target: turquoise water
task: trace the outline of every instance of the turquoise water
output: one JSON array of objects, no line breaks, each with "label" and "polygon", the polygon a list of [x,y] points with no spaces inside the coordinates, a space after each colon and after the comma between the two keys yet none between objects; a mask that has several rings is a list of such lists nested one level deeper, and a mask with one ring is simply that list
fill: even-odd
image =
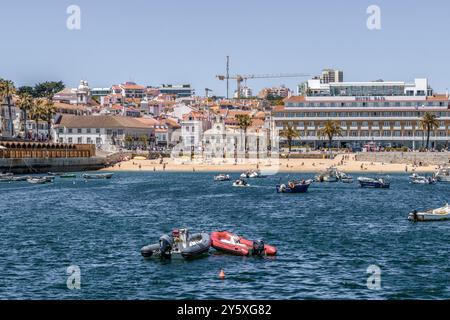
[{"label": "turquoise water", "polygon": [[[360,189],[356,184],[314,184],[307,194],[280,195],[275,192],[275,184],[293,177],[286,174],[251,181],[252,188],[231,188],[231,182],[214,183],[212,174],[196,173],[118,173],[110,180],[100,181],[66,180],[57,178],[52,185],[30,185],[26,183],[0,184],[0,299],[214,299],[218,298],[241,299],[408,299],[413,298],[450,299],[450,267],[449,262],[450,222],[412,224],[405,219],[411,210],[442,206],[450,197],[450,185],[440,184],[433,186],[409,185],[407,175],[391,175],[391,190]],[[236,257],[216,253],[213,249],[208,257],[192,261],[173,261],[143,260],[139,251],[143,245],[156,242],[160,235],[178,227],[188,227],[193,231],[232,230],[251,239],[260,238],[278,247],[279,255],[274,258]],[[81,273],[81,290],[68,290],[66,268],[72,265],[80,266]],[[381,290],[367,289],[367,269],[371,264],[381,267]],[[222,267],[227,277],[222,281],[217,278]],[[295,177],[309,178],[314,175],[303,174]]]}]

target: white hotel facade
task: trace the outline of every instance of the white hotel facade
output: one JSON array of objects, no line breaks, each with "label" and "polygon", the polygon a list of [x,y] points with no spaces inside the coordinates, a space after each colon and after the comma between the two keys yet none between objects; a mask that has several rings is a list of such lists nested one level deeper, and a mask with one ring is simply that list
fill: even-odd
[{"label": "white hotel facade", "polygon": [[426,111],[436,115],[439,121],[439,128],[431,133],[430,143],[431,147],[447,147],[450,135],[450,106],[448,94],[441,95],[435,94],[429,85],[427,79],[416,79],[414,83],[377,81],[373,82],[344,82],[323,84],[318,80],[313,79],[300,86],[299,91],[300,95],[284,99],[285,105],[275,107],[272,113],[273,126],[279,130],[291,126],[299,131],[300,137],[294,141],[294,145],[307,145],[318,147],[326,145],[327,138],[320,136],[319,131],[323,126],[326,120],[335,120],[342,127],[342,136],[334,138],[336,146],[347,147],[373,142],[381,146],[406,146],[413,149],[417,149],[426,144],[426,133],[420,126],[420,121]]}]

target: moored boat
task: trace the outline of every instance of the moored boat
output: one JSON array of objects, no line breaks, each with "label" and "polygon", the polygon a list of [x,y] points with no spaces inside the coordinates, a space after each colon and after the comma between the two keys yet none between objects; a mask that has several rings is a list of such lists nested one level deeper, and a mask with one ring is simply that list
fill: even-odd
[{"label": "moored boat", "polygon": [[339,176],[339,180],[343,183],[353,183],[353,177],[346,174],[347,173],[341,172],[340,172]]},{"label": "moored boat", "polygon": [[339,180],[339,172],[336,168],[332,167],[331,167],[327,169],[327,170],[316,175],[315,180],[317,182],[326,182],[331,183],[338,182]]},{"label": "moored boat", "polygon": [[435,177],[438,182],[450,182],[450,168],[446,167],[447,168],[442,168],[438,170],[435,174]]},{"label": "moored boat", "polygon": [[84,174],[82,175],[83,179],[111,179],[114,174],[112,173],[103,173],[101,174]]},{"label": "moored boat", "polygon": [[380,188],[385,189],[390,188],[390,181],[389,181],[385,178],[375,178],[359,177],[358,180],[360,187],[365,188]]},{"label": "moored boat", "polygon": [[27,179],[27,182],[31,184],[45,184],[49,182],[49,180],[44,177],[31,177]]},{"label": "moored boat", "polygon": [[233,183],[234,188],[235,187],[249,187],[250,185],[245,179],[241,178],[237,180]]},{"label": "moored boat", "polygon": [[450,220],[450,207],[448,203],[443,207],[422,212],[417,212],[419,211],[415,210],[409,214],[408,218],[409,220],[414,222],[418,222],[437,221]]},{"label": "moored boat", "polygon": [[184,258],[186,259],[199,257],[209,252],[211,244],[210,236],[206,233],[198,233],[191,235],[189,234],[188,229],[174,229],[171,235],[165,235],[161,236],[158,243],[145,246],[141,249],[141,255],[147,258],[152,257],[164,258],[168,259],[175,258]]},{"label": "moored boat", "polygon": [[220,174],[214,177],[214,181],[220,181],[218,182],[224,181],[228,181],[230,180],[230,176],[227,174]]},{"label": "moored boat", "polygon": [[76,174],[64,173],[66,174],[63,174],[59,177],[62,178],[76,178]]},{"label": "moored boat", "polygon": [[293,180],[295,181],[289,181],[286,186],[286,184],[276,185],[276,189],[278,193],[305,193],[309,190],[308,189],[313,182],[313,180],[307,180],[297,181]]},{"label": "moored boat", "polygon": [[415,173],[409,177],[410,181],[410,183],[415,184],[436,184],[436,179],[432,177],[421,176]]},{"label": "moored boat", "polygon": [[254,241],[246,239],[237,235],[227,231],[220,231],[218,232],[212,232],[210,237],[211,239],[211,246],[217,250],[227,253],[240,256],[247,256],[251,255],[260,256],[266,255],[268,256],[272,256],[276,255],[277,251],[276,247],[271,246],[266,244],[262,240],[258,240]]},{"label": "moored boat", "polygon": [[240,178],[262,178],[264,177],[261,172],[260,170],[250,170],[241,174]]}]

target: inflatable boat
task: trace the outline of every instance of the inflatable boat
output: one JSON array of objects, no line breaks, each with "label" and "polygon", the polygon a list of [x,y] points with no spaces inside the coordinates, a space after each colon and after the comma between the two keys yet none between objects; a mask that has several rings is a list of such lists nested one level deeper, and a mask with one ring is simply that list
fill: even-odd
[{"label": "inflatable boat", "polygon": [[218,232],[212,232],[210,237],[211,239],[211,246],[217,250],[227,253],[240,256],[247,256],[251,255],[258,256],[264,256],[262,255],[272,256],[276,255],[277,251],[275,247],[265,244],[262,240],[251,241],[232,233],[225,231]]},{"label": "inflatable boat", "polygon": [[241,178],[237,180],[233,183],[234,188],[235,187],[250,187],[250,185],[245,179]]},{"label": "inflatable boat", "polygon": [[179,258],[184,258],[186,259],[198,257],[208,252],[211,244],[210,238],[207,233],[198,233],[190,235],[187,229],[174,229],[171,235],[165,235],[161,236],[158,243],[145,246],[141,249],[141,256],[148,258],[153,256],[164,259]]},{"label": "inflatable boat", "polygon": [[113,175],[113,173],[105,173],[103,174],[84,174],[83,173],[82,178],[87,180],[88,179],[111,179]]}]

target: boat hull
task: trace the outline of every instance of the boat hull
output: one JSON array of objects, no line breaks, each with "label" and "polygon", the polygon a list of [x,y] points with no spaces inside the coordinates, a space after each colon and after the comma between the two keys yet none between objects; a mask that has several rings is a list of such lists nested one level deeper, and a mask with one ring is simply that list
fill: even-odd
[{"label": "boat hull", "polygon": [[276,187],[277,193],[306,193],[308,190],[311,184],[312,183],[308,183],[304,184],[300,184],[293,186],[295,187],[290,187],[288,184],[287,186],[283,184],[281,185],[277,185]]},{"label": "boat hull", "polygon": [[421,213],[413,214],[415,213],[410,213],[408,217],[408,220],[416,222],[424,222],[443,221],[450,220],[450,214],[437,214],[425,213]]},{"label": "boat hull", "polygon": [[[212,232],[210,238],[211,236],[211,246],[217,250],[226,253],[239,256],[244,256],[255,255],[256,253],[253,249],[255,242],[238,236],[230,232],[224,231],[218,232]],[[264,245],[263,249],[260,253],[263,255],[272,256],[276,255],[277,251],[275,247],[265,244]]]}]

